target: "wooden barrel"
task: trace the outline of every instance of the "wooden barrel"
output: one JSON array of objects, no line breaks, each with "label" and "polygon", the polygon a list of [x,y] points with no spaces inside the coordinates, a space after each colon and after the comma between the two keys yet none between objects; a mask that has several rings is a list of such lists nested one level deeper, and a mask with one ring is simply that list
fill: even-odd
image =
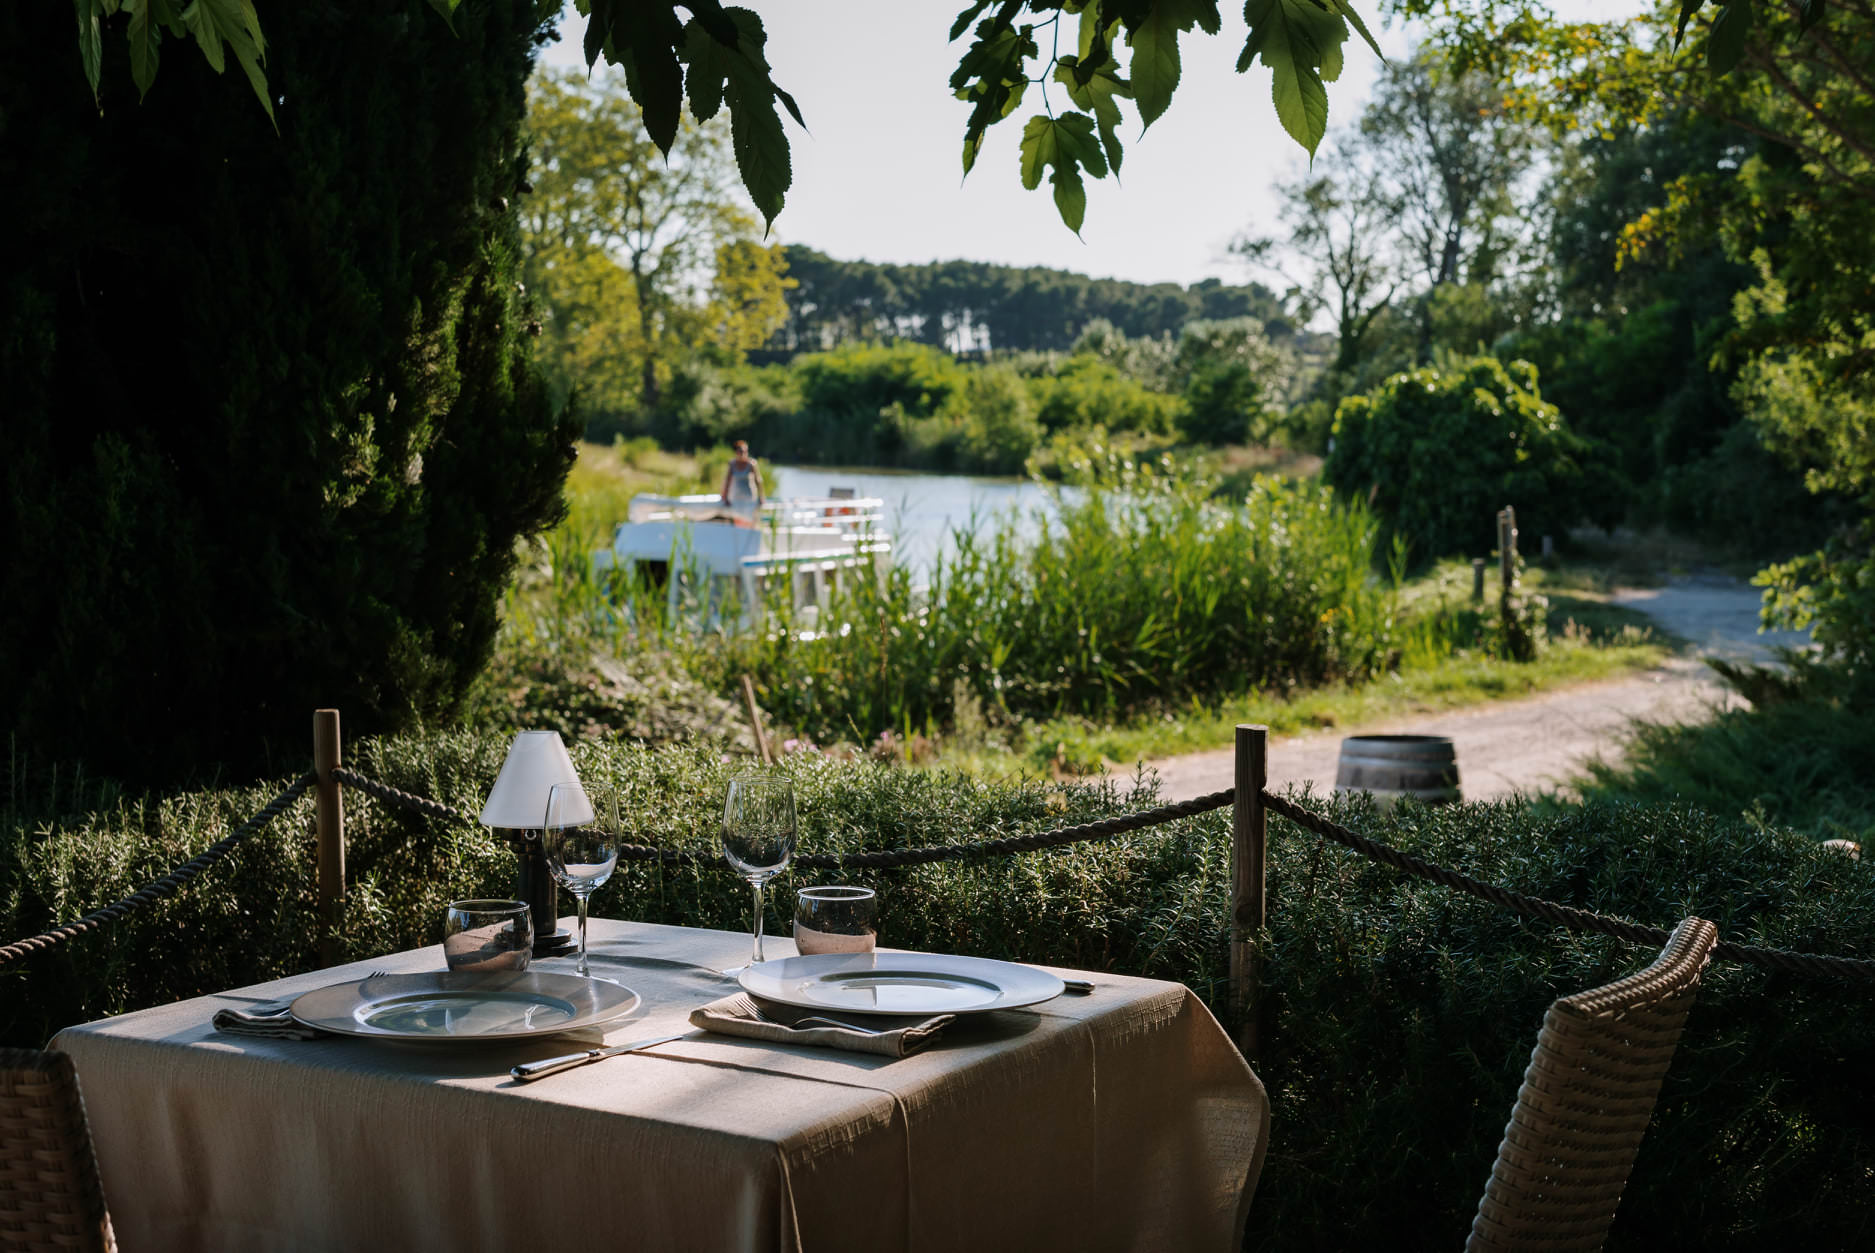
[{"label": "wooden barrel", "polygon": [[1336,781],[1336,791],[1369,792],[1386,807],[1406,797],[1429,805],[1460,801],[1459,775],[1453,743],[1448,737],[1421,735],[1346,736],[1342,742]]}]

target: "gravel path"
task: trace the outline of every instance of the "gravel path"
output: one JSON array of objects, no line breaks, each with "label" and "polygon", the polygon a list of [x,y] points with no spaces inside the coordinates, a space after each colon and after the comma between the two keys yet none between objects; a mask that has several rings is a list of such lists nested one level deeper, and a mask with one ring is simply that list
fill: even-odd
[{"label": "gravel path", "polygon": [[[1736,660],[1767,660],[1773,646],[1801,646],[1808,637],[1796,632],[1757,633],[1759,591],[1730,577],[1700,576],[1657,588],[1617,590],[1611,601],[1645,613],[1667,631],[1690,642],[1692,655],[1673,658],[1655,669],[1620,679],[1566,688],[1523,699],[1382,724],[1281,739],[1271,745],[1270,777],[1274,787],[1310,781],[1318,791],[1332,790],[1342,735],[1361,733],[1432,734],[1453,738],[1466,799],[1488,799],[1562,786],[1591,756],[1618,762],[1626,729],[1633,719],[1681,723],[1701,720],[1740,698],[1722,685],[1699,658],[1714,655]],[[1233,782],[1233,751],[1226,748],[1147,763],[1161,775],[1168,799],[1179,800],[1229,787]]]}]

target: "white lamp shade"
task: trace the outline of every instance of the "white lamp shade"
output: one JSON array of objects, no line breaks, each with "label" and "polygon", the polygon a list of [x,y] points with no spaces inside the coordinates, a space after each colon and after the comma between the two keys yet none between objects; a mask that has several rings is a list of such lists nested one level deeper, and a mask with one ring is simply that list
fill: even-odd
[{"label": "white lamp shade", "polygon": [[[552,731],[519,732],[511,746],[481,814],[482,825],[503,829],[538,829],[543,827],[550,789],[554,784],[580,782],[559,733]],[[567,822],[577,824],[593,822],[595,814],[582,788],[578,802],[563,816]]]}]

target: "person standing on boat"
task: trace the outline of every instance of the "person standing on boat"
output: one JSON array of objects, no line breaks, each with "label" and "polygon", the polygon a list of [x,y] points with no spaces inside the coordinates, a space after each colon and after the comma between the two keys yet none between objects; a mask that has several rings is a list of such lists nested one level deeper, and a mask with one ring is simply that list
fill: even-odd
[{"label": "person standing on boat", "polygon": [[764,500],[764,491],[758,464],[749,454],[747,441],[737,440],[733,445],[735,456],[728,466],[720,493],[724,504],[738,513],[747,515],[752,521]]}]

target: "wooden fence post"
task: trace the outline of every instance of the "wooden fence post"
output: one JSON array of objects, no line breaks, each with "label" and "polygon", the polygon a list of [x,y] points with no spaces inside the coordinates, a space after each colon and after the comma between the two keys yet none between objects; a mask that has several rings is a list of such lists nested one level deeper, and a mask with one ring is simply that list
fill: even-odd
[{"label": "wooden fence post", "polygon": [[1485,574],[1486,560],[1482,558],[1473,558],[1472,563],[1473,580],[1472,593],[1472,601],[1477,602],[1482,602],[1484,598]]},{"label": "wooden fence post", "polygon": [[1235,799],[1233,819],[1230,981],[1233,1002],[1240,1018],[1237,1043],[1254,1066],[1260,1058],[1262,1001],[1258,985],[1261,962],[1257,944],[1266,920],[1265,868],[1268,817],[1260,795],[1267,784],[1268,727],[1262,725],[1238,724],[1235,741]]},{"label": "wooden fence post", "polygon": [[762,721],[751,677],[744,673],[740,678],[740,685],[745,707],[745,711],[750,722],[759,758],[764,765],[773,765],[773,758]]},{"label": "wooden fence post", "polygon": [[318,878],[317,893],[320,916],[320,958],[325,965],[336,965],[339,959],[338,928],[341,904],[345,891],[345,863],[346,843],[339,781],[331,774],[341,761],[340,717],[337,709],[321,709],[314,712],[314,766],[318,780],[314,791],[318,848]]},{"label": "wooden fence post", "polygon": [[1499,549],[1501,589],[1506,595],[1513,590],[1515,582],[1515,560],[1517,544],[1517,533],[1514,508],[1507,506],[1498,514]]}]

